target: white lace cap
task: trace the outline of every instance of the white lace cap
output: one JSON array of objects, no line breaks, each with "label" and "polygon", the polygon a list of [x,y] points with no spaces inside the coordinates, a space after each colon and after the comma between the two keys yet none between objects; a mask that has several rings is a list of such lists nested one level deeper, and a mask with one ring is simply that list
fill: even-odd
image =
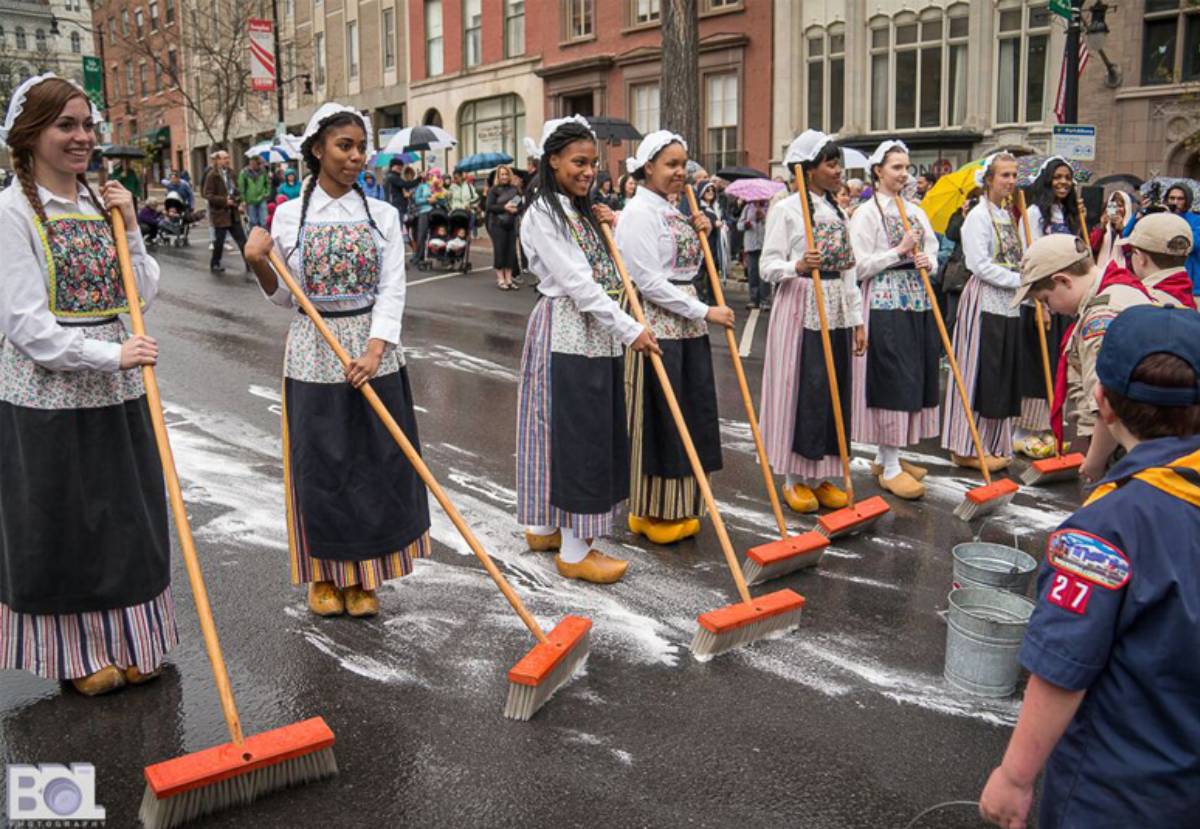
[{"label": "white lace cap", "polygon": [[625,164],[628,173],[632,174],[648,163],[663,149],[672,143],[678,143],[687,151],[687,143],[681,136],[668,130],[658,130],[645,136],[638,146],[635,155],[626,159]]},{"label": "white lace cap", "polygon": [[976,171],[974,177],[976,187],[984,187],[986,175],[991,165],[999,153],[992,153],[984,158],[980,167]]},{"label": "white lace cap", "polygon": [[527,158],[531,158],[540,159],[542,152],[540,147],[534,139],[526,135],[523,139],[523,145]]},{"label": "white lace cap", "polygon": [[872,168],[877,165],[882,164],[887,154],[892,150],[897,149],[907,154],[910,152],[904,142],[896,139],[888,139],[879,144],[872,154],[868,158],[868,169]]},{"label": "white lace cap", "polygon": [[827,144],[833,141],[833,137],[820,131],[811,129],[803,132],[790,144],[785,154],[784,163],[790,171],[795,164],[808,162],[813,160]]},{"label": "white lace cap", "polygon": [[[19,85],[14,91],[11,98],[3,125],[0,129],[0,142],[6,143],[9,135],[22,111],[29,92],[32,88],[47,80],[59,77],[51,71],[46,73],[28,78]],[[103,120],[103,116],[89,97],[88,99],[93,120],[98,124]],[[60,77],[82,92],[82,87],[70,79]]]},{"label": "white lace cap", "polygon": [[368,158],[374,153],[374,143],[370,120],[355,108],[334,102],[327,102],[319,107],[308,122],[300,140],[300,146],[304,147],[317,133],[320,129],[323,121],[342,113],[351,113],[362,121],[366,134],[367,149],[366,154]]},{"label": "white lace cap", "polygon": [[596,137],[587,120],[581,115],[575,114],[568,117],[553,119],[544,123],[539,146],[540,154],[544,154],[547,141],[558,128],[565,124],[573,122],[577,123],[584,127],[592,136],[594,141]]},{"label": "white lace cap", "polygon": [[1067,166],[1071,173],[1073,179],[1075,170],[1068,160],[1060,156],[1049,156],[1039,167],[1035,179],[1040,178],[1047,169],[1061,165]]}]

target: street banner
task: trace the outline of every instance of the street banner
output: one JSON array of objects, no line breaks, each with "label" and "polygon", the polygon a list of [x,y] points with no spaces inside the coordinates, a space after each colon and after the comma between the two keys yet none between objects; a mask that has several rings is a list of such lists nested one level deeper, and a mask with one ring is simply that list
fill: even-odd
[{"label": "street banner", "polygon": [[269,92],[275,90],[276,72],[272,21],[262,19],[249,19],[248,23],[251,77],[251,90],[256,91]]},{"label": "street banner", "polygon": [[1071,161],[1091,161],[1095,160],[1096,142],[1096,127],[1091,125],[1075,125],[1057,124],[1052,126],[1052,133],[1051,154],[1059,156]]},{"label": "street banner", "polygon": [[99,57],[93,56],[83,56],[82,61],[83,85],[85,93],[98,110],[104,112],[105,106],[103,83],[103,68]]}]

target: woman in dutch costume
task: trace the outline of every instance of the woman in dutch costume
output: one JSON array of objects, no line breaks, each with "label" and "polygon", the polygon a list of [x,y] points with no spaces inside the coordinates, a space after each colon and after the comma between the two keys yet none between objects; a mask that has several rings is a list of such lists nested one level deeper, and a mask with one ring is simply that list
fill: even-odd
[{"label": "woman in dutch costume", "polygon": [[1022,350],[1020,311],[1009,306],[1020,281],[1020,265],[1023,253],[1018,226],[1008,206],[1017,183],[1017,161],[1008,152],[989,155],[976,175],[977,184],[984,189],[984,196],[963,222],[962,239],[965,263],[970,273],[959,303],[953,344],[968,396],[971,401],[986,458],[977,457],[957,389],[948,384],[943,405],[942,447],[950,451],[952,462],[961,467],[979,469],[985,462],[991,472],[1008,467],[1012,456],[1012,421],[1021,415],[1021,399],[1019,361]]},{"label": "woman in dutch costume", "polygon": [[[701,214],[686,218],[667,198],[686,187],[687,146],[682,138],[665,130],[648,134],[626,166],[641,186],[623,210],[615,235],[620,253],[644,302],[647,321],[662,350],[664,363],[705,472],[711,474],[722,467],[718,410],[707,322],[732,326],[734,313],[726,307],[710,307],[698,299],[693,279],[704,261],[698,233],[709,233],[710,221]],[[638,353],[626,354],[626,398],[631,449],[629,529],[658,544],[669,544],[697,534],[705,507],[667,403],[647,359]]]},{"label": "woman in dutch costume", "polygon": [[624,348],[659,351],[653,333],[619,308],[620,277],[602,237],[598,221],[611,222],[613,213],[606,207],[587,203],[597,160],[596,138],[583,118],[576,115],[544,124],[539,165],[521,220],[520,241],[531,271],[538,279],[539,298],[528,322],[518,394],[517,457],[518,521],[526,526],[527,543],[535,551],[557,550],[556,565],[561,576],[599,583],[614,583],[624,575],[628,563],[594,549],[595,538],[611,535],[616,508],[629,496],[629,468],[624,389]]},{"label": "woman in dutch costume", "polygon": [[800,194],[795,191],[772,206],[768,214],[760,262],[761,278],[777,286],[769,325],[763,375],[761,424],[768,460],[775,471],[786,475],[785,500],[794,511],[804,513],[847,507],[847,494],[831,482],[842,472],[818,314],[811,277],[812,269],[820,269],[845,425],[851,430],[851,356],[866,352],[861,295],[855,279],[855,259],[851,246],[847,218],[834,201],[842,176],[841,152],[830,136],[810,129],[793,141],[784,158],[789,171],[799,164],[806,179],[816,250],[809,251]]},{"label": "woman in dutch costume", "polygon": [[143,305],[150,305],[158,289],[159,267],[146,253],[135,217],[132,197],[118,182],[107,182],[97,196],[85,179],[100,119],[80,87],[45,74],[25,81],[13,93],[2,135],[12,154],[17,181],[0,194],[0,248],[5,258],[0,274],[0,668],[24,670],[50,679],[69,680],[84,694],[96,695],[157,676],[166,653],[178,643],[170,585],[169,542],[164,484],[139,366],[155,364],[158,345],[149,337],[129,337],[117,314],[128,310],[107,211],[119,207],[125,220],[134,274]]},{"label": "woman in dutch costume", "polygon": [[[1054,453],[1054,438],[1051,432],[1039,334],[1037,330],[1037,316],[1032,299],[1021,304],[1022,351],[1020,366],[1022,405],[1021,415],[1014,427],[1013,449],[1033,459],[1047,458]],[[1081,230],[1073,168],[1066,160],[1055,156],[1044,161],[1027,193],[1030,240],[1034,241],[1048,234],[1070,234],[1089,241]],[[1051,377],[1055,377],[1063,338],[1071,319],[1043,308],[1043,316],[1050,322],[1045,334],[1050,365]]]},{"label": "woman in dutch costume", "polygon": [[356,179],[370,153],[370,134],[357,110],[327,102],[311,117],[302,139],[301,152],[309,174],[301,197],[278,207],[270,234],[256,228],[247,244],[247,256],[266,295],[276,304],[296,310],[295,298],[276,277],[267,259],[273,244],[281,253],[290,271],[346,350],[356,357],[345,370],[306,315],[297,312],[288,333],[284,369],[284,461],[292,584],[308,584],[308,608],[317,615],[373,616],[380,610],[376,591],[383,582],[410,574],[415,560],[430,555],[428,496],[417,474],[357,388],[368,380],[415,447],[420,446],[401,340],[406,278],[401,220],[394,206],[366,197]]},{"label": "woman in dutch costume", "polygon": [[901,141],[889,140],[880,144],[868,161],[874,194],[855,211],[849,226],[863,298],[865,321],[870,346],[864,356],[855,359],[853,378],[853,440],[879,446],[872,470],[882,488],[901,498],[914,499],[923,496],[925,469],[900,459],[900,449],[938,435],[939,365],[942,344],[918,268],[929,270],[936,261],[939,242],[922,208],[906,200],[905,211],[911,230],[905,231],[896,201],[908,181],[909,150]]}]

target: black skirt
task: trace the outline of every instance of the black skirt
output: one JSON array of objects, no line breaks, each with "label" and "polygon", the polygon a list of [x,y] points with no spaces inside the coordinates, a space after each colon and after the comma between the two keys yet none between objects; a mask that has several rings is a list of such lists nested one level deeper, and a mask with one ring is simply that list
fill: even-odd
[{"label": "black skirt", "polygon": [[[797,409],[792,447],[793,452],[807,459],[816,460],[840,454],[833,408],[831,399],[821,334],[819,330],[804,328],[798,382]],[[850,436],[852,407],[851,362],[853,330],[849,328],[835,328],[830,331],[834,365],[837,376],[842,414],[846,435]]]},{"label": "black skirt", "polygon": [[553,352],[550,365],[551,393],[550,432],[550,504],[565,512],[582,515],[606,513],[629,495],[629,459],[628,438],[625,425],[624,358],[593,357]]},{"label": "black skirt", "polygon": [[[982,312],[980,316],[980,339],[977,375],[973,405],[975,412],[982,417],[1000,419],[1020,416],[1022,394],[1019,364],[1022,352],[1023,333],[1021,317]],[[1041,384],[1043,390],[1040,396],[1044,397],[1044,379]]]},{"label": "black skirt", "polygon": [[[710,473],[721,469],[723,464],[720,440],[720,429],[710,346],[707,336],[678,340],[661,339],[662,360],[703,468]],[[666,478],[692,477],[693,471],[656,374],[647,361],[645,384],[648,393],[643,395],[642,474]]]},{"label": "black skirt", "polygon": [[86,613],[132,606],[152,600],[169,587],[170,573],[168,519],[163,477],[145,396],[114,405],[75,409],[38,409],[0,402],[0,600],[16,612],[34,614]]},{"label": "black skirt", "polygon": [[868,408],[905,412],[915,412],[937,406],[939,397],[939,360],[942,349],[939,334],[932,311],[891,310],[875,309],[869,311],[869,346],[867,351],[865,389]]},{"label": "black skirt", "polygon": [[[307,543],[306,551],[314,558],[341,561],[361,561],[383,557],[409,546],[431,527],[426,488],[410,463],[360,391],[347,384],[307,382],[288,377],[285,383],[291,477],[297,512],[298,529]],[[420,446],[407,372],[403,367],[398,371],[373,379],[370,384],[418,452]]]},{"label": "black skirt", "polygon": [[[1038,329],[1036,310],[1031,306],[1023,304],[1020,308],[1020,319],[1022,338],[1021,342],[1022,350],[1020,361],[1020,379],[1021,397],[1028,398],[1045,399],[1047,394]],[[1045,331],[1051,378],[1056,376],[1062,338],[1070,324],[1070,316],[1050,312],[1050,327]]]}]

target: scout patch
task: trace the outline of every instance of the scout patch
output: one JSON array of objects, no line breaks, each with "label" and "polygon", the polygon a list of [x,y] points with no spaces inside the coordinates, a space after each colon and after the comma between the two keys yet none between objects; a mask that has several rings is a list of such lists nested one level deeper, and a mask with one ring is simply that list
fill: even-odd
[{"label": "scout patch", "polygon": [[1089,340],[1103,336],[1112,321],[1116,315],[1105,314],[1093,317],[1084,322],[1081,331],[1081,336],[1083,340]]},{"label": "scout patch", "polygon": [[1080,615],[1085,615],[1088,602],[1090,598],[1093,586],[1087,582],[1069,573],[1061,572],[1056,572],[1046,598],[1049,603],[1068,611]]},{"label": "scout patch", "polygon": [[1052,534],[1047,543],[1047,561],[1057,570],[1101,587],[1113,590],[1123,587],[1129,580],[1131,573],[1131,564],[1123,553],[1108,541],[1081,530],[1065,529]]}]

